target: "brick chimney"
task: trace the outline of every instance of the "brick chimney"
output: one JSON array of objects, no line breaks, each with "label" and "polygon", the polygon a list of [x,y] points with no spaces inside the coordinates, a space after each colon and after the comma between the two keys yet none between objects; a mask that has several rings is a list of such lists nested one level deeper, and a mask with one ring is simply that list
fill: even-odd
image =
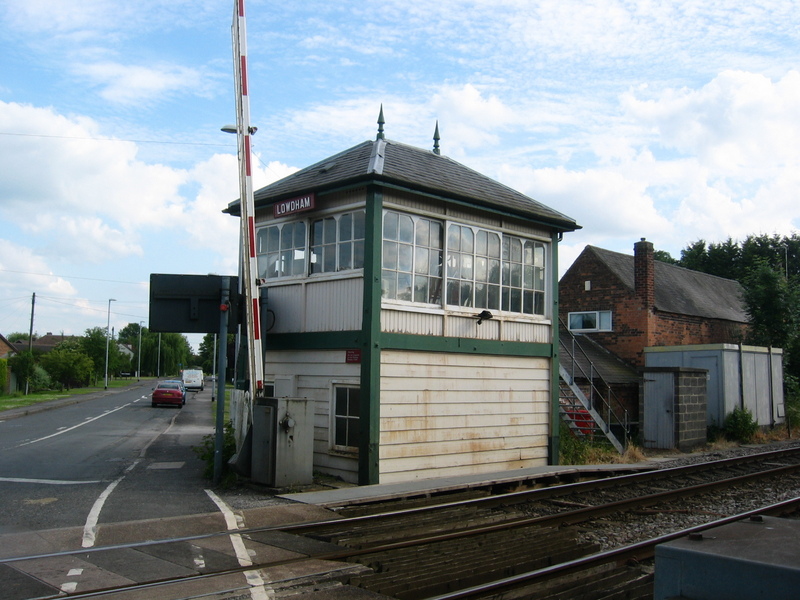
[{"label": "brick chimney", "polygon": [[654,269],[654,245],[642,237],[640,241],[634,244],[634,285],[636,297],[642,300],[645,308],[649,310],[654,306],[655,300]]}]

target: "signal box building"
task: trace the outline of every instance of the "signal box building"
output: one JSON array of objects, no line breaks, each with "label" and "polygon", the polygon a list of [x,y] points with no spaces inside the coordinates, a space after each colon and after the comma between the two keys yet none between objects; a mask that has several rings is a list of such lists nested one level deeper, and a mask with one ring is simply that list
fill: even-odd
[{"label": "signal box building", "polygon": [[[301,170],[255,192],[257,249],[260,284],[266,290],[269,328],[265,336],[265,381],[273,386],[275,397],[310,398],[314,404],[314,469],[359,484],[387,483],[432,477],[465,475],[544,465],[557,462],[557,398],[558,392],[557,247],[563,233],[578,229],[574,220],[446,157],[438,152],[438,134],[433,152],[384,139],[381,120],[378,136]],[[226,212],[239,215],[238,200]]]}]

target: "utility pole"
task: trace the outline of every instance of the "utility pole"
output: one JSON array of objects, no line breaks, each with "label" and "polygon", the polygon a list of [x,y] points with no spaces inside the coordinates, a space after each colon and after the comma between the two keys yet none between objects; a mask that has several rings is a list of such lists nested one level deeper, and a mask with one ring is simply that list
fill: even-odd
[{"label": "utility pole", "polygon": [[[28,350],[29,354],[32,356],[33,329],[34,320],[35,298],[35,291],[32,295],[31,312],[29,333]],[[25,391],[25,395],[28,395],[29,393],[30,373],[26,378]]]}]

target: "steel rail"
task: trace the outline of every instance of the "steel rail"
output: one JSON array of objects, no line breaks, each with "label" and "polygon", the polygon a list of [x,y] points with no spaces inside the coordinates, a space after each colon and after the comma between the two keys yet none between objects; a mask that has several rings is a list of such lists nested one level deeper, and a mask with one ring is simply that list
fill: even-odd
[{"label": "steel rail", "polygon": [[[351,524],[464,506],[478,505],[495,506],[542,500],[574,493],[581,493],[628,483],[647,483],[654,479],[673,478],[678,475],[733,467],[743,463],[785,458],[795,455],[800,458],[800,448],[791,448],[707,462],[637,473],[613,476],[604,479],[571,483],[531,490],[523,490],[485,497],[436,504],[344,518],[334,516],[330,519],[288,525],[264,526],[240,529],[234,532],[243,535],[273,531],[296,533],[320,528],[335,527]],[[166,543],[190,541],[229,535],[229,530],[181,537],[62,551],[32,555],[0,558],[0,564],[33,559],[42,559],[99,552],[118,549],[132,549]]]},{"label": "steel rail", "polygon": [[618,487],[628,484],[650,483],[654,480],[674,479],[679,476],[688,476],[708,471],[729,469],[741,465],[788,458],[800,459],[800,448],[792,448],[719,460],[631,474],[618,475],[598,480],[585,481],[529,490],[523,490],[490,496],[389,511],[373,514],[348,517],[326,521],[302,523],[279,527],[283,532],[299,532],[328,527],[337,527],[380,519],[385,519],[453,508],[473,506],[483,506],[490,507],[544,500],[565,495]]},{"label": "steel rail", "polygon": [[[257,569],[298,563],[308,560],[344,561],[362,556],[481,535],[529,526],[548,527],[575,524],[588,521],[598,517],[652,505],[684,496],[692,496],[722,487],[729,487],[762,478],[780,475],[800,469],[800,464],[782,466],[756,473],[747,474],[629,499],[542,516],[518,518],[490,525],[479,525],[445,533],[409,537],[400,541],[384,543],[363,548],[344,548],[340,551],[310,555],[303,558],[295,558],[228,569],[224,571],[171,578],[141,584],[108,588],[69,596],[73,598],[95,598],[113,592],[120,592],[202,580],[234,573],[241,573]],[[371,515],[336,521],[326,521],[278,527],[244,529],[234,532],[243,535],[267,531],[284,531],[306,529],[315,525],[327,527],[352,521],[363,521]],[[591,557],[614,556],[626,556],[625,560],[638,557],[639,547],[649,542],[641,543],[597,554]],[[685,530],[683,532],[699,531],[715,525],[740,519],[753,514],[764,514],[774,507],[769,507],[726,518]],[[585,559],[579,559],[533,572],[539,574],[554,574],[567,573],[573,564],[575,570],[579,570]],[[679,532],[656,538],[660,542],[678,537],[684,533]],[[206,536],[192,536],[184,539],[190,540],[215,535],[229,535],[232,531]],[[772,506],[787,505],[800,502],[799,498]],[[129,547],[151,545],[158,542],[125,545]],[[85,553],[85,549],[57,555]],[[508,579],[515,581],[522,575]],[[445,594],[442,599],[451,597]]]},{"label": "steel rail", "polygon": [[626,546],[598,553],[556,565],[483,584],[457,591],[429,597],[421,600],[475,600],[533,583],[611,563],[622,565],[632,560],[641,561],[653,558],[657,545],[678,539],[686,536],[760,515],[782,515],[800,511],[800,497],[724,518]]}]

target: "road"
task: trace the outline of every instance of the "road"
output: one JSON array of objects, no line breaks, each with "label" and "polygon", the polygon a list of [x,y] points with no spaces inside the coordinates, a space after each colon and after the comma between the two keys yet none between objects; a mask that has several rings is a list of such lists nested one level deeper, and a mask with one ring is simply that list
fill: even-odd
[{"label": "road", "polygon": [[3,500],[3,509],[0,513],[0,534],[59,528],[83,528],[83,547],[93,546],[98,525],[212,512],[219,510],[205,491],[210,482],[202,477],[204,465],[191,448],[200,445],[204,436],[213,433],[214,407],[210,400],[210,392],[188,393],[185,407],[150,407],[151,381],[68,406],[5,420],[0,412],[0,496]]}]

